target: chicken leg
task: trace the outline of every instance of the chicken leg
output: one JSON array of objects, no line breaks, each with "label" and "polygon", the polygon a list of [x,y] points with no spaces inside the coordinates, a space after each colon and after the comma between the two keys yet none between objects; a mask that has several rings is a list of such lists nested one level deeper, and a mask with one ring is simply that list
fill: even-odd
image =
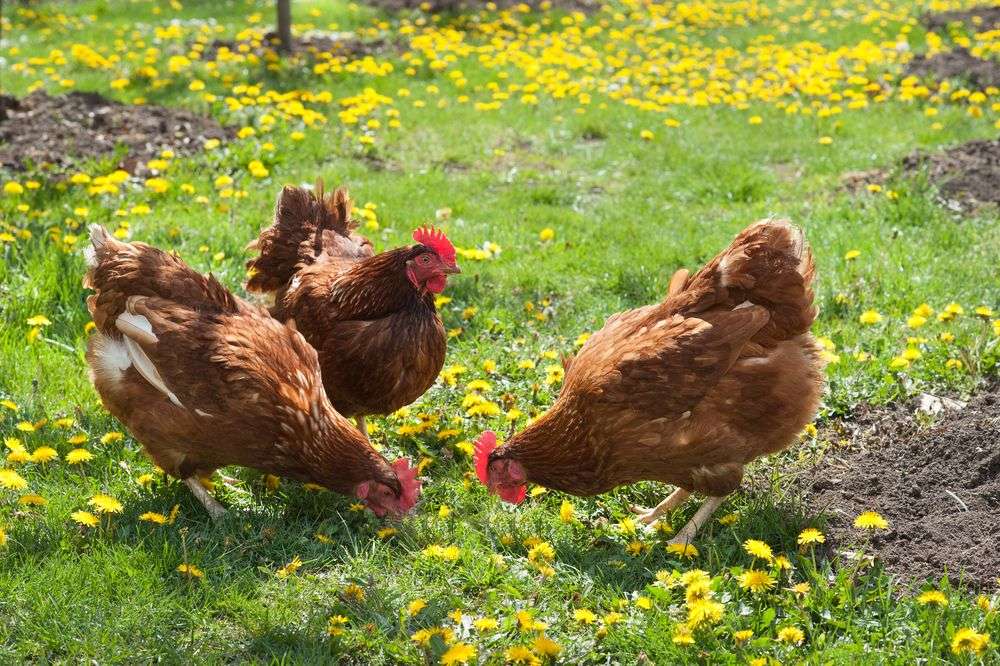
[{"label": "chicken leg", "polygon": [[240,486],[240,480],[223,474],[220,472],[217,473],[223,485],[231,491],[241,494],[250,494],[250,492],[244,488]]},{"label": "chicken leg", "polygon": [[197,477],[193,476],[185,479],[184,482],[189,488],[194,496],[203,504],[213,521],[219,521],[226,513],[225,509],[205,488]]},{"label": "chicken leg", "polygon": [[370,439],[368,435],[368,431],[366,421],[363,415],[355,416],[355,420],[358,428],[365,437]]},{"label": "chicken leg", "polygon": [[649,525],[656,521],[658,517],[680,505],[690,496],[690,492],[680,488],[678,488],[659,504],[655,507],[651,509],[635,506],[631,507],[631,510],[638,515],[637,520],[645,525]]},{"label": "chicken leg", "polygon": [[724,501],[726,497],[709,497],[701,507],[700,506],[688,523],[670,540],[669,544],[688,544],[693,540],[698,531],[709,519],[717,509]]}]

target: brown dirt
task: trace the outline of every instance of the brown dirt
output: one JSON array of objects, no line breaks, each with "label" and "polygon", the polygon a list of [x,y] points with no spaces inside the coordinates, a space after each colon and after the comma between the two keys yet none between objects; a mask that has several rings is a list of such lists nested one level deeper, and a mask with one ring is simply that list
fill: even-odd
[{"label": "brown dirt", "polygon": [[938,188],[939,193],[949,207],[960,210],[973,210],[986,205],[1000,205],[1000,139],[973,141],[940,151],[930,153],[917,151],[903,159],[894,170],[877,170],[847,173],[841,180],[848,191],[861,191],[869,184],[884,185],[893,175],[912,176],[925,171],[929,182]]},{"label": "brown dirt", "polygon": [[[415,9],[426,3],[430,7],[426,10],[432,13],[461,13],[472,12],[485,8],[487,2],[483,0],[367,0],[367,4],[374,6],[387,11],[398,11]],[[599,10],[601,5],[597,0],[549,0],[548,10],[559,10],[569,12],[576,12],[593,13]],[[494,4],[500,9],[508,9],[522,3],[538,10],[545,0],[494,0]]]},{"label": "brown dirt", "polygon": [[838,553],[865,546],[867,536],[851,526],[855,516],[867,510],[876,510],[891,522],[889,530],[874,533],[865,549],[906,582],[917,583],[947,574],[954,584],[960,580],[978,589],[997,587],[1000,569],[1000,382],[995,382],[959,411],[945,412],[934,426],[920,428],[912,408],[866,410],[843,426],[854,435],[855,443],[845,450],[831,451],[801,480],[809,509],[827,515],[829,545]]},{"label": "brown dirt", "polygon": [[91,92],[74,92],[59,96],[51,96],[40,90],[20,100],[0,94],[0,168],[23,170],[34,167],[60,171],[81,160],[103,159],[113,156],[121,145],[124,149],[124,154],[117,166],[130,173],[137,173],[145,162],[169,148],[179,155],[201,152],[204,140],[211,138],[226,140],[234,137],[234,132],[223,127],[213,119],[184,110],[145,105],[137,106],[122,104]]},{"label": "brown dirt", "polygon": [[965,10],[959,10],[936,13],[929,13],[922,16],[921,21],[929,31],[944,31],[951,23],[959,23],[967,25],[978,32],[991,30],[1000,27],[1000,6],[986,6]]},{"label": "brown dirt", "polygon": [[[394,50],[392,44],[386,39],[363,40],[352,33],[316,33],[293,37],[292,53],[315,57],[322,52],[350,59],[363,57],[367,55],[380,55]],[[206,46],[202,56],[205,61],[215,60],[219,50],[224,47],[236,53],[241,45],[246,45],[255,54],[261,56],[268,52],[277,54],[278,44],[277,34],[272,31],[265,34],[259,46],[254,46],[251,41],[215,40]]]},{"label": "brown dirt", "polygon": [[1000,62],[978,58],[962,47],[958,47],[951,51],[936,54],[928,58],[923,55],[917,55],[906,65],[905,74],[937,80],[950,79],[960,79],[967,82],[976,89],[983,90],[990,86],[1000,86]]}]

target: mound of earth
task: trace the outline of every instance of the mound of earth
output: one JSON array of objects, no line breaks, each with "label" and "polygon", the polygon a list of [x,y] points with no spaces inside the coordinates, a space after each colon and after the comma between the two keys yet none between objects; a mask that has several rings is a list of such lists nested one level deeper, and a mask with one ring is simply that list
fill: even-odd
[{"label": "mound of earth", "polygon": [[[457,13],[474,12],[485,8],[488,3],[484,0],[368,0],[368,4],[389,11],[410,10],[420,8],[431,13]],[[493,5],[498,9],[508,9],[521,4],[526,4],[534,10],[557,10],[569,12],[582,12],[587,14],[597,12],[601,6],[599,0],[494,0]]]},{"label": "mound of earth", "polygon": [[972,210],[989,204],[1000,205],[1000,139],[971,141],[942,151],[932,152],[916,151],[902,160],[895,170],[875,170],[845,174],[843,181],[845,188],[851,191],[859,191],[869,184],[884,185],[893,175],[912,176],[925,172],[930,183],[937,188],[946,205],[957,210]]},{"label": "mound of earth", "polygon": [[957,10],[938,13],[929,13],[922,16],[921,21],[928,31],[944,31],[950,24],[959,23],[972,27],[976,32],[988,31],[1000,27],[1000,5],[978,7],[967,10]]},{"label": "mound of earth", "polygon": [[112,157],[121,146],[125,152],[117,167],[134,174],[147,160],[157,157],[165,149],[172,149],[176,155],[190,154],[201,150],[203,142],[208,139],[228,140],[236,134],[211,118],[201,116],[186,110],[146,105],[125,105],[91,92],[72,92],[65,95],[51,96],[40,90],[20,99],[0,94],[0,168],[23,170],[34,167],[60,171],[79,161]]},{"label": "mound of earth", "polygon": [[951,51],[939,53],[929,57],[917,55],[906,65],[905,74],[937,80],[950,79],[962,79],[976,89],[983,90],[991,86],[1000,86],[1000,62],[978,58],[962,47],[958,47]]},{"label": "mound of earth", "polygon": [[[386,39],[363,40],[352,32],[313,32],[293,37],[292,48],[293,53],[316,57],[323,53],[349,58],[359,58],[369,55],[378,55],[392,50],[391,43]],[[220,50],[224,48],[234,52],[251,52],[259,56],[264,56],[269,53],[278,54],[279,40],[276,32],[270,30],[259,40],[246,40],[237,42],[232,40],[215,40],[206,46],[201,59],[208,61],[215,60]]]},{"label": "mound of earth", "polygon": [[[806,501],[811,510],[827,515],[829,544],[838,553],[861,547],[881,560],[887,569],[907,582],[934,580],[946,573],[954,584],[960,580],[978,589],[997,587],[1000,568],[1000,382],[996,382],[962,409],[944,412],[935,426],[920,428],[911,410],[899,409],[862,414],[852,426],[856,438],[853,446],[845,452],[830,452],[804,478]],[[891,522],[888,530],[863,534],[852,526],[854,517],[867,510],[875,510]]]}]

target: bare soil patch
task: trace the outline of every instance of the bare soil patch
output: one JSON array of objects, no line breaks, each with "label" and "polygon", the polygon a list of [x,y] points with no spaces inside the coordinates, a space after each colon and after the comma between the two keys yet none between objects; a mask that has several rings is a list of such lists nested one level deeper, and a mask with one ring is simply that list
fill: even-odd
[{"label": "bare soil patch", "polygon": [[[487,3],[483,0],[367,0],[367,4],[389,11],[412,10],[418,8],[423,8],[431,13],[461,13],[474,12],[484,8]],[[548,0],[547,5],[545,0],[493,0],[498,9],[507,9],[523,3],[535,10],[541,10],[544,3],[546,10],[559,10],[569,12],[581,11],[588,14],[598,11],[601,5],[597,0]]]},{"label": "bare soil patch", "polygon": [[34,167],[60,172],[78,161],[109,158],[122,149],[123,155],[116,166],[132,174],[137,173],[146,161],[156,157],[166,148],[178,155],[199,152],[205,139],[228,140],[236,133],[223,127],[216,120],[185,110],[146,105],[125,105],[91,92],[72,92],[65,95],[51,96],[40,90],[20,99],[0,94],[0,167],[19,171]]},{"label": "bare soil patch", "polygon": [[845,174],[841,181],[848,191],[860,191],[870,184],[884,185],[895,175],[910,177],[926,172],[928,181],[937,188],[946,205],[956,210],[973,210],[986,205],[1000,205],[1000,139],[973,141],[940,151],[932,152],[917,151],[906,157],[894,169],[884,170],[880,169]]},{"label": "bare soil patch", "polygon": [[[801,479],[807,507],[828,517],[828,543],[836,553],[863,547],[882,561],[887,569],[909,583],[934,580],[946,573],[954,584],[960,580],[977,589],[996,588],[1000,574],[1000,382],[995,381],[961,410],[943,412],[935,425],[920,428],[911,406],[885,410],[867,409],[842,426],[854,433],[854,444],[846,450],[831,451]],[[867,535],[852,527],[854,517],[867,510],[876,510],[891,522],[888,531],[875,531],[866,547]]]},{"label": "bare soil patch", "polygon": [[978,58],[962,47],[958,47],[951,51],[936,54],[930,57],[918,54],[906,65],[905,74],[937,80],[950,79],[959,79],[967,82],[976,89],[983,90],[991,86],[1000,86],[1000,62]]},{"label": "bare soil patch", "polygon": [[[317,32],[293,36],[292,53],[319,59],[320,54],[329,54],[349,59],[381,54],[397,50],[389,40],[383,39],[364,40],[351,32]],[[208,61],[215,60],[220,50],[224,48],[234,52],[251,52],[259,56],[269,53],[277,54],[280,42],[276,32],[268,31],[260,41],[250,40],[237,42],[233,40],[213,40],[203,51],[202,59]]]},{"label": "bare soil patch", "polygon": [[941,31],[946,29],[950,24],[957,23],[965,24],[977,32],[995,29],[1000,26],[1000,5],[978,7],[967,10],[957,10],[938,13],[929,13],[922,16],[921,21],[929,31]]}]

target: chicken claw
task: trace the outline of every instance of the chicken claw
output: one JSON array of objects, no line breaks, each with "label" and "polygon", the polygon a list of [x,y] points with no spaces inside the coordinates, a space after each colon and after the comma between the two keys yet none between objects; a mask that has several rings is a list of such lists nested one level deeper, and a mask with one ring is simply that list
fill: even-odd
[{"label": "chicken claw", "polygon": [[632,512],[637,514],[637,520],[646,525],[650,525],[657,520],[660,516],[677,507],[682,503],[690,496],[690,492],[680,488],[678,488],[654,508],[650,509],[633,505],[629,508]]},{"label": "chicken claw", "polygon": [[365,437],[365,438],[369,439],[367,424],[364,415],[359,415],[355,417],[356,424],[359,430]]},{"label": "chicken claw", "polygon": [[671,544],[687,544],[692,542],[698,531],[708,520],[717,509],[724,501],[726,497],[710,497],[696,512],[689,521],[668,543]]},{"label": "chicken claw", "polygon": [[197,477],[192,476],[183,481],[188,486],[192,493],[204,506],[213,521],[218,521],[225,515],[226,511],[224,507],[206,490]]}]

